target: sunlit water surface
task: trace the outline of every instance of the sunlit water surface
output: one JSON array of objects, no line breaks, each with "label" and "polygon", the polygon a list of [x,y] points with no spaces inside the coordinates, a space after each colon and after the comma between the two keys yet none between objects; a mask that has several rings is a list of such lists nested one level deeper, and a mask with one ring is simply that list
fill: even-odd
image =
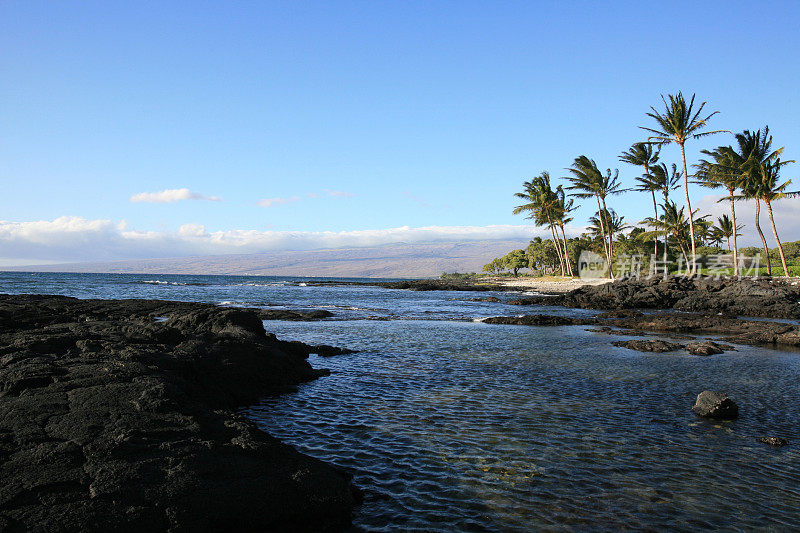
[{"label": "sunlit water surface", "polygon": [[[324,359],[311,356],[313,366],[331,368],[333,375],[301,386],[298,393],[267,400],[248,411],[264,429],[309,454],[348,469],[367,494],[354,522],[370,530],[516,530],[576,528],[722,529],[791,528],[800,524],[800,454],[796,445],[775,449],[756,441],[759,435],[779,435],[800,443],[798,400],[800,365],[797,354],[738,346],[741,351],[708,358],[677,354],[642,354],[608,344],[619,337],[586,333],[582,327],[535,328],[446,321],[353,321],[306,324],[267,323],[268,329],[285,338],[336,344],[362,350],[357,354]],[[727,392],[740,404],[740,421],[709,424],[689,411],[696,395],[705,388]]]}]

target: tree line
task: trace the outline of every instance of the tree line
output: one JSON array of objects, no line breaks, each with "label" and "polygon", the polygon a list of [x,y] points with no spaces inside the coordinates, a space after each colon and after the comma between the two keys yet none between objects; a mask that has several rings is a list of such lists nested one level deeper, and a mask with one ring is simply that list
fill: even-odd
[{"label": "tree line", "polygon": [[[726,242],[733,255],[733,275],[740,275],[740,253],[737,238],[742,227],[736,216],[736,201],[755,201],[755,226],[761,240],[768,274],[772,275],[769,247],[761,226],[761,206],[765,206],[784,275],[790,274],[784,249],[775,223],[773,209],[775,202],[800,193],[788,190],[792,180],[781,181],[781,168],[795,161],[782,159],[784,147],[773,148],[773,139],[768,126],[735,134],[727,130],[707,130],[709,122],[719,111],[705,112],[706,102],[695,105],[695,94],[688,100],[680,93],[662,98],[663,109],[652,108],[645,115],[654,121],[648,126],[639,126],[648,136],[620,154],[619,161],[642,169],[634,187],[622,187],[618,169],[602,171],[594,159],[582,154],[575,158],[561,184],[555,185],[549,172],[545,171],[523,184],[522,191],[514,195],[523,202],[514,208],[513,214],[525,214],[536,226],[549,228],[551,239],[534,239],[526,250],[517,250],[486,265],[484,271],[491,272],[506,268],[516,275],[519,269],[527,267],[545,271],[548,261],[564,276],[574,276],[576,272],[576,248],[593,249],[604,257],[612,279],[615,259],[626,250],[633,249],[645,257],[661,257],[665,264],[680,254],[690,275],[698,274],[698,248]],[[613,197],[631,192],[649,193],[653,206],[653,215],[639,222],[647,228],[636,227],[626,235],[624,231],[632,229],[609,204]],[[690,182],[712,189],[724,190],[727,194],[718,201],[728,203],[730,212],[713,222],[692,207],[689,186]],[[693,165],[691,175],[686,160],[685,144],[691,140],[724,133],[733,134],[734,142],[709,150],[702,150],[703,158]],[[565,228],[573,219],[572,214],[578,206],[575,201],[591,201],[598,209],[589,219],[588,232],[580,239],[567,239]],[[680,169],[676,163],[667,164],[661,160],[661,148],[669,143],[680,147]],[[671,196],[678,189],[683,189],[684,205],[679,207]]]}]

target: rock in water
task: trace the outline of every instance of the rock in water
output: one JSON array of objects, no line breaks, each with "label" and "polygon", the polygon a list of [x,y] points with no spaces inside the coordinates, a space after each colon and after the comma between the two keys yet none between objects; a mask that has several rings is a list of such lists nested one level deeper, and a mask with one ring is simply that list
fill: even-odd
[{"label": "rock in water", "polygon": [[684,345],[656,339],[654,340],[637,340],[619,341],[613,342],[612,345],[626,348],[643,352],[649,352],[660,353],[678,350]]},{"label": "rock in water", "polygon": [[690,354],[695,355],[706,356],[720,354],[727,350],[731,350],[735,349],[731,345],[720,344],[713,341],[698,341],[688,343],[686,347],[687,350]]},{"label": "rock in water", "polygon": [[734,401],[724,394],[711,391],[703,391],[698,396],[695,404],[692,409],[697,415],[708,418],[723,420],[732,420],[738,418],[738,407]]},{"label": "rock in water", "polygon": [[783,438],[779,437],[761,437],[757,440],[762,443],[767,444],[774,447],[779,447],[790,444],[789,443],[788,439]]}]

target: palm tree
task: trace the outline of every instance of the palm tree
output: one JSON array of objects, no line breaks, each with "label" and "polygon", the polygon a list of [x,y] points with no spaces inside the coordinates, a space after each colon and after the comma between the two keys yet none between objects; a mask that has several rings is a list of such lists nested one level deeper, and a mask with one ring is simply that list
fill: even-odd
[{"label": "palm tree", "polygon": [[527,212],[531,214],[526,218],[533,219],[536,226],[542,226],[547,225],[550,229],[559,259],[562,277],[565,273],[565,258],[560,240],[555,231],[556,210],[558,203],[558,197],[550,184],[550,174],[545,170],[538,176],[529,181],[523,183],[523,192],[515,193],[515,196],[526,201],[527,203],[516,207],[511,213],[518,214],[522,212]]},{"label": "palm tree", "polygon": [[[647,143],[640,142],[635,144],[619,156],[620,161],[644,168],[644,175],[636,178],[639,185],[634,190],[651,193],[654,209],[654,216],[658,218],[658,211],[655,193],[658,190],[650,179],[650,167],[659,160],[660,148],[655,150],[654,145]],[[658,239],[654,238],[654,258],[657,254]]]},{"label": "palm tree", "polygon": [[[661,113],[651,106],[652,112],[646,114],[657,122],[657,128],[640,127],[653,135],[648,140],[661,145],[674,142],[680,146],[683,168],[685,196],[687,211],[692,214],[690,197],[688,187],[688,174],[685,153],[685,142],[690,138],[697,138],[726,131],[720,130],[704,132],[699,131],[707,126],[708,120],[719,111],[715,111],[705,117],[701,117],[702,111],[707,102],[703,102],[694,112],[695,95],[693,94],[688,104],[680,91],[677,96],[668,95],[669,104],[662,94],[662,100],[665,106],[665,111]],[[689,224],[691,239],[692,260],[690,272],[693,276],[697,272],[694,230],[694,221],[690,215]]]},{"label": "palm tree", "polygon": [[[663,214],[658,218],[649,217],[642,221],[642,223],[654,228],[654,231],[644,232],[637,236],[638,239],[645,240],[652,238],[659,233],[666,232],[673,237],[681,252],[688,267],[689,264],[689,242],[692,238],[691,231],[691,225],[684,213],[684,207],[678,208],[676,204],[670,200],[661,205]],[[699,225],[704,222],[705,217],[700,217],[693,220],[694,224]]]},{"label": "palm tree", "polygon": [[721,229],[717,226],[713,225],[709,226],[706,232],[706,238],[708,243],[713,246],[717,246],[721,245],[725,237]]},{"label": "palm tree", "polygon": [[565,233],[565,225],[574,220],[569,214],[577,209],[572,198],[567,199],[562,186],[560,184],[555,191],[557,197],[557,201],[554,207],[554,221],[561,231],[561,235],[563,240],[564,255],[568,276],[574,276],[574,272],[572,266],[572,262],[569,257],[568,242]]},{"label": "palm tree", "polygon": [[[647,179],[653,187],[661,192],[663,196],[664,204],[669,203],[669,195],[671,191],[677,189],[680,185],[680,181],[682,176],[681,172],[677,170],[677,165],[673,163],[670,170],[664,162],[659,165],[653,166],[650,170],[650,174]],[[668,237],[668,233],[665,229],[664,234],[664,241],[663,260],[666,264],[667,259]],[[656,219],[659,217],[656,215]]]},{"label": "palm tree", "polygon": [[[747,160],[750,149],[747,145],[740,144],[738,153],[732,146],[721,146],[714,150],[702,150],[703,153],[711,157],[711,161],[703,159],[695,166],[698,170],[696,176],[700,185],[711,189],[724,188],[728,191],[728,196],[721,198],[718,202],[729,200],[732,220],[725,218],[732,225],[729,235],[733,237],[733,252],[734,276],[739,276],[738,246],[737,239],[738,233],[735,206],[736,191],[743,183],[743,164]],[[730,239],[728,245],[730,251]]]},{"label": "palm tree", "polygon": [[767,208],[773,234],[777,245],[785,276],[789,278],[789,273],[782,245],[778,235],[773,215],[772,202],[781,199],[799,195],[800,191],[789,192],[785,189],[791,184],[791,180],[778,184],[780,176],[780,167],[793,161],[782,161],[778,159],[761,164],[760,182],[757,188],[760,195],[759,200],[763,200]]},{"label": "palm tree", "polygon": [[[719,236],[727,240],[728,251],[731,251],[731,238],[734,238],[734,247],[735,245],[735,240],[736,236],[741,236],[741,234],[736,232],[746,226],[742,226],[737,227],[735,224],[725,213],[720,217],[718,217],[716,226],[714,228]],[[735,266],[735,272],[738,276],[738,267]],[[736,261],[736,255],[734,252],[734,261]]]},{"label": "palm tree", "polygon": [[588,229],[590,234],[596,237],[602,235],[603,228],[610,233],[619,233],[632,227],[623,221],[625,217],[618,214],[612,209],[602,211],[602,218],[599,211],[588,219],[589,224]]},{"label": "palm tree", "polygon": [[768,246],[760,226],[760,205],[763,200],[767,206],[774,236],[776,240],[784,269],[784,274],[788,277],[782,246],[778,237],[771,206],[771,202],[783,198],[796,195],[796,192],[789,192],[785,190],[791,182],[790,180],[778,186],[780,168],[793,161],[781,161],[779,157],[783,151],[783,147],[772,151],[772,137],[769,133],[769,127],[765,126],[763,133],[761,129],[752,132],[748,130],[736,135],[737,142],[743,155],[747,156],[741,164],[742,176],[742,195],[738,198],[752,199],[756,201],[755,223],[766,255],[768,276],[772,274],[771,263]]},{"label": "palm tree", "polygon": [[[575,159],[573,165],[567,169],[573,176],[565,178],[572,184],[566,189],[578,191],[570,194],[578,198],[595,198],[598,205],[598,212],[607,211],[605,199],[610,195],[620,194],[624,192],[618,180],[618,169],[613,174],[608,168],[605,175],[600,171],[595,161],[582,154]],[[613,233],[605,228],[603,217],[599,217],[604,249],[609,269],[609,275],[613,280],[613,258],[612,251]]]}]

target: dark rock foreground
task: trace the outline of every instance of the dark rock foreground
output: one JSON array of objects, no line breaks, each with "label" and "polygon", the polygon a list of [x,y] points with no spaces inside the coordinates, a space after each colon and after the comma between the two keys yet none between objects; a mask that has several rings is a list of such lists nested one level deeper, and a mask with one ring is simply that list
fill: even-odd
[{"label": "dark rock foreground", "polygon": [[120,301],[80,300],[65,297],[0,295],[0,531],[325,531],[345,528],[357,498],[347,473],[302,454],[257,429],[253,423],[235,412],[236,407],[252,404],[266,394],[283,392],[327,372],[313,369],[305,359],[314,347],[280,341],[265,332],[260,318],[254,311],[218,308],[211,305],[140,300]]},{"label": "dark rock foreground", "polygon": [[508,303],[520,305],[558,305],[567,307],[610,310],[627,309],[669,309],[698,312],[717,312],[727,315],[778,318],[800,318],[800,284],[795,280],[788,281],[780,278],[744,278],[740,280],[724,278],[671,276],[666,279],[658,278],[637,280],[625,279],[602,285],[581,287],[563,295],[550,297],[533,297],[514,300]]}]

